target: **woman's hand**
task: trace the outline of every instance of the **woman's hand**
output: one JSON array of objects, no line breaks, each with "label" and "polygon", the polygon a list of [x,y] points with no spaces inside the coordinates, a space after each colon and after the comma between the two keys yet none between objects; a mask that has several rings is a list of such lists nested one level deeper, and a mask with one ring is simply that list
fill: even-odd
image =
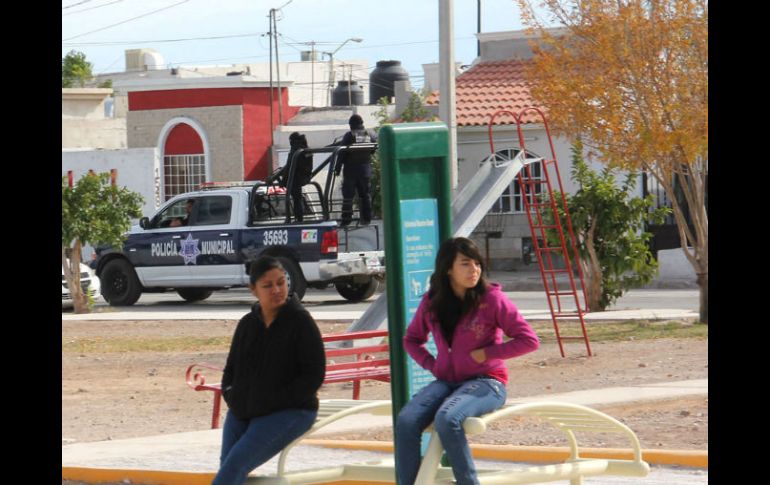
[{"label": "woman's hand", "polygon": [[484,362],[486,359],[486,355],[485,351],[482,347],[481,349],[477,349],[473,351],[470,353],[471,357],[475,362],[480,364]]}]

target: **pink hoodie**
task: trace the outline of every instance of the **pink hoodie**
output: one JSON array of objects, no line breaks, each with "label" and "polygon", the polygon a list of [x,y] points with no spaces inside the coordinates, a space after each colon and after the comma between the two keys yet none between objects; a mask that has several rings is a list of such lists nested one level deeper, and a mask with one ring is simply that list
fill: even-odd
[{"label": "pink hoodie", "polygon": [[[429,310],[429,298],[427,292],[423,297],[412,321],[408,327],[404,340],[405,349],[419,365],[432,373],[437,379],[457,383],[481,375],[487,375],[507,384],[508,380],[508,372],[504,360],[526,354],[537,349],[540,343],[538,337],[510,299],[502,292],[499,284],[493,283],[489,286],[478,307],[459,319],[454,334],[451,349],[443,336],[436,315]],[[484,347],[487,360],[480,364],[474,361],[470,355],[472,351]],[[430,354],[424,345],[432,332],[438,353],[437,358]],[[512,339],[503,344],[503,333]]]}]

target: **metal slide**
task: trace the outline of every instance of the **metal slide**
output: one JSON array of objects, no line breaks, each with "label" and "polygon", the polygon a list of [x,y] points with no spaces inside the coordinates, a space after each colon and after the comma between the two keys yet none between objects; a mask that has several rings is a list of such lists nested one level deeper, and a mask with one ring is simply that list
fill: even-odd
[{"label": "metal slide", "polygon": [[[525,158],[525,151],[521,150],[513,159],[505,160],[499,155],[492,154],[485,161],[474,176],[453,199],[452,206],[452,213],[453,235],[457,237],[468,237],[526,164],[540,161],[540,158]],[[368,308],[345,332],[376,330],[384,326],[387,321],[387,292],[383,292]]]}]

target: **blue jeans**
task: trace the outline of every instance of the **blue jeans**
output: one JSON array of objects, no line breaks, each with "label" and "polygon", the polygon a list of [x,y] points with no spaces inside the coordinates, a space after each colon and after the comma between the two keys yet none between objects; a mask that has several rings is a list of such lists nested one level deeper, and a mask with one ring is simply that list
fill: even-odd
[{"label": "blue jeans", "polygon": [[506,387],[494,378],[480,377],[457,383],[436,380],[418,392],[403,408],[397,418],[395,434],[396,450],[396,473],[398,485],[412,485],[416,478],[420,464],[420,441],[423,430],[432,422],[450,461],[456,482],[458,485],[478,484],[476,470],[462,425],[466,417],[479,416],[500,408],[506,401]]},{"label": "blue jeans", "polygon": [[211,485],[240,485],[245,482],[249,473],[276,455],[287,445],[310,429],[316,419],[317,411],[300,409],[289,409],[247,420],[240,420],[228,410],[224,426],[219,470]]}]

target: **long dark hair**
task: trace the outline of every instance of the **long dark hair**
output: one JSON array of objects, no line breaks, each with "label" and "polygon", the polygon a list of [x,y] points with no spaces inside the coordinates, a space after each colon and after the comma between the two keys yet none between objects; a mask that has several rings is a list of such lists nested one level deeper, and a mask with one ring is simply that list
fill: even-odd
[{"label": "long dark hair", "polygon": [[[453,333],[457,323],[461,317],[477,307],[482,297],[486,292],[488,284],[483,275],[486,269],[479,248],[472,240],[462,237],[446,240],[440,247],[436,259],[435,270],[430,279],[430,304],[429,308],[438,318],[443,336],[451,346]],[[462,300],[455,295],[452,289],[448,272],[452,267],[458,254],[462,254],[478,262],[481,267],[481,275],[476,286],[467,290]]]}]

